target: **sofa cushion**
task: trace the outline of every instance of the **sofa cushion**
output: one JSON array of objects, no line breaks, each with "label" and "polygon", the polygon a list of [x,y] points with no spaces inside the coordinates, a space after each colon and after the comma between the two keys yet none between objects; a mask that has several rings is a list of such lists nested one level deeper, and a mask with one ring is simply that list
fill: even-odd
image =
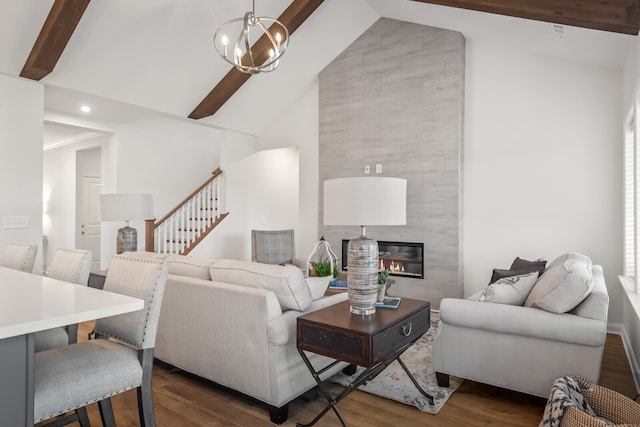
[{"label": "sofa cushion", "polygon": [[325,277],[312,277],[304,278],[307,284],[311,293],[313,301],[323,297],[330,283],[333,278],[330,275]]},{"label": "sofa cushion", "polygon": [[308,308],[312,301],[312,297],[309,287],[306,282],[302,270],[292,265],[280,265],[234,260],[218,260],[208,268],[212,280],[273,291],[283,310],[290,309],[302,311]]},{"label": "sofa cushion", "polygon": [[583,301],[591,292],[593,285],[593,278],[591,269],[591,265],[579,260],[569,258],[564,263],[550,268],[545,271],[531,291],[525,302],[525,306],[538,308],[555,313],[564,313],[570,311]]},{"label": "sofa cushion", "polygon": [[213,263],[215,261],[208,259],[203,259],[180,255],[172,254],[165,259],[169,262],[169,274],[172,274],[197,278],[205,280],[211,280],[209,268]]},{"label": "sofa cushion", "polygon": [[592,262],[588,256],[575,252],[571,252],[561,255],[548,264],[547,269],[550,269],[557,266],[562,264],[569,259],[572,259],[583,262],[591,266]]},{"label": "sofa cushion", "polygon": [[491,284],[485,289],[479,301],[516,305],[522,305],[526,299],[538,278],[538,272],[534,271],[529,273],[502,278]]}]

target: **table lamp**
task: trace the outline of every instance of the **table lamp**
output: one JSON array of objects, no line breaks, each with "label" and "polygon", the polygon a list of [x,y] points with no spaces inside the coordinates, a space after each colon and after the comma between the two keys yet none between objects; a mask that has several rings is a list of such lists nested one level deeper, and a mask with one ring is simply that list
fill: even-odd
[{"label": "table lamp", "polygon": [[406,225],[406,179],[390,177],[351,177],[326,180],[324,184],[324,225],[361,225],[361,235],[349,241],[347,258],[348,278],[348,294],[351,305],[350,313],[366,315],[375,313],[375,304],[377,300],[378,250],[377,240],[366,238],[366,225]]},{"label": "table lamp", "polygon": [[118,254],[128,251],[137,251],[137,232],[135,228],[129,226],[129,221],[138,220],[145,220],[154,218],[153,209],[153,200],[151,194],[138,194],[121,193],[117,194],[100,194],[100,221],[107,222],[125,221],[125,227],[119,229],[117,233],[117,252]]}]

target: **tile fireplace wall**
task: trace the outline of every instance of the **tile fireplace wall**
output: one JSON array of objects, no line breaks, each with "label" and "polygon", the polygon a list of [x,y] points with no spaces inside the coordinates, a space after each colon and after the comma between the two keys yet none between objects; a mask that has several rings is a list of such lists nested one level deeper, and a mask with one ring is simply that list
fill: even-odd
[{"label": "tile fireplace wall", "polygon": [[[461,243],[462,140],[464,93],[464,39],[461,33],[384,18],[373,25],[319,74],[320,123],[319,138],[320,200],[319,231],[329,242],[340,260],[342,239],[357,237],[361,230],[356,226],[323,226],[323,183],[326,179],[364,175],[365,164],[370,166],[370,176],[393,176],[407,179],[407,226],[367,226],[367,236],[378,240],[424,242],[424,279],[394,277],[397,283],[390,290],[391,294],[429,300],[437,307],[441,298],[448,296],[460,297],[463,293]],[[382,174],[375,174],[375,164],[382,164]]]}]

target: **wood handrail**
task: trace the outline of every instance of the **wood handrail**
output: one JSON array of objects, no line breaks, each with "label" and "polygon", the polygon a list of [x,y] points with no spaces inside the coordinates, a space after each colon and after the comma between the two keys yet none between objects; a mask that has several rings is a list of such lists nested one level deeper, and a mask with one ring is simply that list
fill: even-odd
[{"label": "wood handrail", "polygon": [[161,224],[173,215],[177,211],[182,207],[191,199],[204,188],[222,173],[219,167],[212,172],[212,176],[208,179],[181,202],[173,209],[161,219],[155,222],[155,228]]},{"label": "wood handrail", "polygon": [[[219,184],[216,180],[223,172],[217,167],[209,178],[168,213],[159,220],[151,219],[145,221],[145,250],[149,252],[163,252],[187,254],[226,217],[229,213],[220,213]],[[160,240],[162,246],[156,246],[156,240]],[[185,224],[196,220],[196,224]],[[176,248],[178,242],[180,247]]]}]

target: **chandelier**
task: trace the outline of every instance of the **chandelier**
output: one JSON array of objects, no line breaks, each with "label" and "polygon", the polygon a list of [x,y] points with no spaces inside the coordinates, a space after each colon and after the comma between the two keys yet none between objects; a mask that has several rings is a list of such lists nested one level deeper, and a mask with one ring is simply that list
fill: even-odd
[{"label": "chandelier", "polygon": [[[265,17],[256,17],[255,12],[255,0],[253,0],[253,10],[245,13],[244,17],[230,20],[220,26],[214,34],[214,45],[219,55],[225,60],[244,73],[255,74],[262,72],[269,72],[275,70],[279,64],[279,60],[287,48],[289,40],[289,34],[287,28],[276,19]],[[233,34],[238,34],[233,43]]]}]

